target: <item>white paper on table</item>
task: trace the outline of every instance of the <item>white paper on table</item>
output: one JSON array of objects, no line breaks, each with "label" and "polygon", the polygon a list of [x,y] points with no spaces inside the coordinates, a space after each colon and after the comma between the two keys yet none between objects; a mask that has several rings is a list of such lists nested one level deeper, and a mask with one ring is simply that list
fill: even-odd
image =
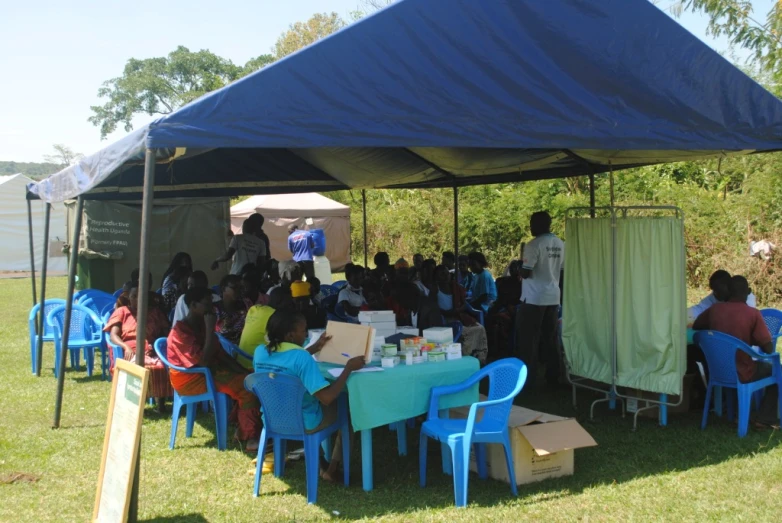
[{"label": "white paper on table", "polygon": [[[385,370],[381,367],[369,366],[353,371],[353,373],[372,372],[380,372]],[[336,378],[340,376],[344,369],[344,367],[338,367],[334,368],[327,369],[330,375]]]}]

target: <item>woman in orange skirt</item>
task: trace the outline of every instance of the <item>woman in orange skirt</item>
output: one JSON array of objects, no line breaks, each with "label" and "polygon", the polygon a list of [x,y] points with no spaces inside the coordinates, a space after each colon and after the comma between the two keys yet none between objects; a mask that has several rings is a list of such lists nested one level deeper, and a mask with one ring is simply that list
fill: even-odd
[{"label": "woman in orange skirt", "polygon": [[[167,348],[167,358],[172,365],[188,368],[200,366],[210,369],[217,391],[228,395],[237,402],[239,428],[235,437],[244,443],[246,452],[257,451],[259,438],[261,430],[260,405],[255,395],[244,388],[244,379],[250,373],[226,353],[222,348],[215,332],[216,318],[210,290],[202,288],[191,288],[185,294],[184,300],[188,308],[187,316],[175,324],[168,337]],[[180,395],[196,395],[206,392],[206,381],[203,374],[185,373],[171,369],[170,374],[171,384]]]},{"label": "woman in orange skirt", "polygon": [[[167,336],[169,329],[168,320],[159,308],[151,303],[148,309],[146,332],[146,340],[144,366],[150,370],[149,395],[155,399],[157,411],[161,413],[165,412],[165,398],[173,396],[173,390],[170,383],[167,369],[157,357],[151,344],[158,338]],[[110,341],[123,349],[123,359],[134,362],[136,351],[136,341],[138,294],[138,282],[132,284],[128,296],[127,305],[119,307],[115,310],[106,324],[104,331],[110,333]]]}]

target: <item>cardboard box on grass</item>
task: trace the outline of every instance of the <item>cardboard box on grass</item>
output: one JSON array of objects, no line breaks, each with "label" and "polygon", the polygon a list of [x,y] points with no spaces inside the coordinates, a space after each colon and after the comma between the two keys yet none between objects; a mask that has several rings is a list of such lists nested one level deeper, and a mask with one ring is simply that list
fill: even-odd
[{"label": "cardboard box on grass", "polygon": [[[589,434],[575,419],[562,417],[528,409],[514,405],[511,410],[508,424],[517,485],[539,481],[544,479],[572,475],[574,471],[574,449],[595,446],[596,442]],[[499,444],[487,444],[487,469],[490,477],[509,483],[509,477],[503,447]],[[452,418],[466,418],[469,413],[469,406],[450,409]],[[471,452],[470,470],[477,472],[477,465],[473,451]],[[480,419],[482,413],[481,408],[475,418]],[[480,401],[486,401],[486,397],[481,394]]]}]

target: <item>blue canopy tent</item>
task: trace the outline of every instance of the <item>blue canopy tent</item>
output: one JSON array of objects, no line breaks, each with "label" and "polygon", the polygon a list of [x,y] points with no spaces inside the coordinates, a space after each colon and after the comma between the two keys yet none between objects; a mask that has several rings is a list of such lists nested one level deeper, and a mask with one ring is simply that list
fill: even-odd
[{"label": "blue canopy tent", "polygon": [[646,0],[551,0],[544,2],[516,0],[403,0],[311,46],[157,120],[102,151],[32,187],[30,192],[50,202],[77,197],[112,199],[138,198],[143,190],[145,148],[156,150],[155,193],[161,196],[229,195],[359,188],[442,187],[594,174],[621,167],[779,149],[782,135],[782,103]]},{"label": "blue canopy tent", "polygon": [[[212,196],[347,189],[448,187],[594,174],[631,166],[778,150],[782,145],[782,103],[646,0],[492,0],[401,0],[380,12],[155,121],[71,167],[29,187],[29,197],[52,202],[68,199],[139,199],[143,200],[138,343],[143,345],[148,283],[147,230],[152,197]],[[55,426],[59,424],[63,374],[59,376]],[[72,297],[76,255],[74,248],[68,293]],[[77,212],[72,245],[77,245],[81,212]]]}]

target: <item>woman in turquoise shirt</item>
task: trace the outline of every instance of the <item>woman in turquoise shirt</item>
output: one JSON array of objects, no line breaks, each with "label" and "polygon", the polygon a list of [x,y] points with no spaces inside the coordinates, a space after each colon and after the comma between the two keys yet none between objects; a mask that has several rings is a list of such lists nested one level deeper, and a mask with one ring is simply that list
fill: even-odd
[{"label": "woman in turquoise shirt", "polygon": [[[302,348],[308,334],[305,316],[297,311],[279,309],[270,317],[267,327],[268,346],[259,346],[254,355],[253,365],[256,372],[270,372],[290,375],[298,377],[306,390],[302,405],[305,430],[309,433],[314,433],[331,424],[337,419],[337,398],[342,391],[351,372],[364,367],[364,357],[356,357],[348,360],[343,371],[334,383],[330,384],[322,375],[316,362],[312,357],[332,338],[324,333],[316,343],[306,349]],[[321,477],[328,481],[335,481],[337,469],[342,460],[340,435],[336,439],[328,470],[322,472]]]}]

